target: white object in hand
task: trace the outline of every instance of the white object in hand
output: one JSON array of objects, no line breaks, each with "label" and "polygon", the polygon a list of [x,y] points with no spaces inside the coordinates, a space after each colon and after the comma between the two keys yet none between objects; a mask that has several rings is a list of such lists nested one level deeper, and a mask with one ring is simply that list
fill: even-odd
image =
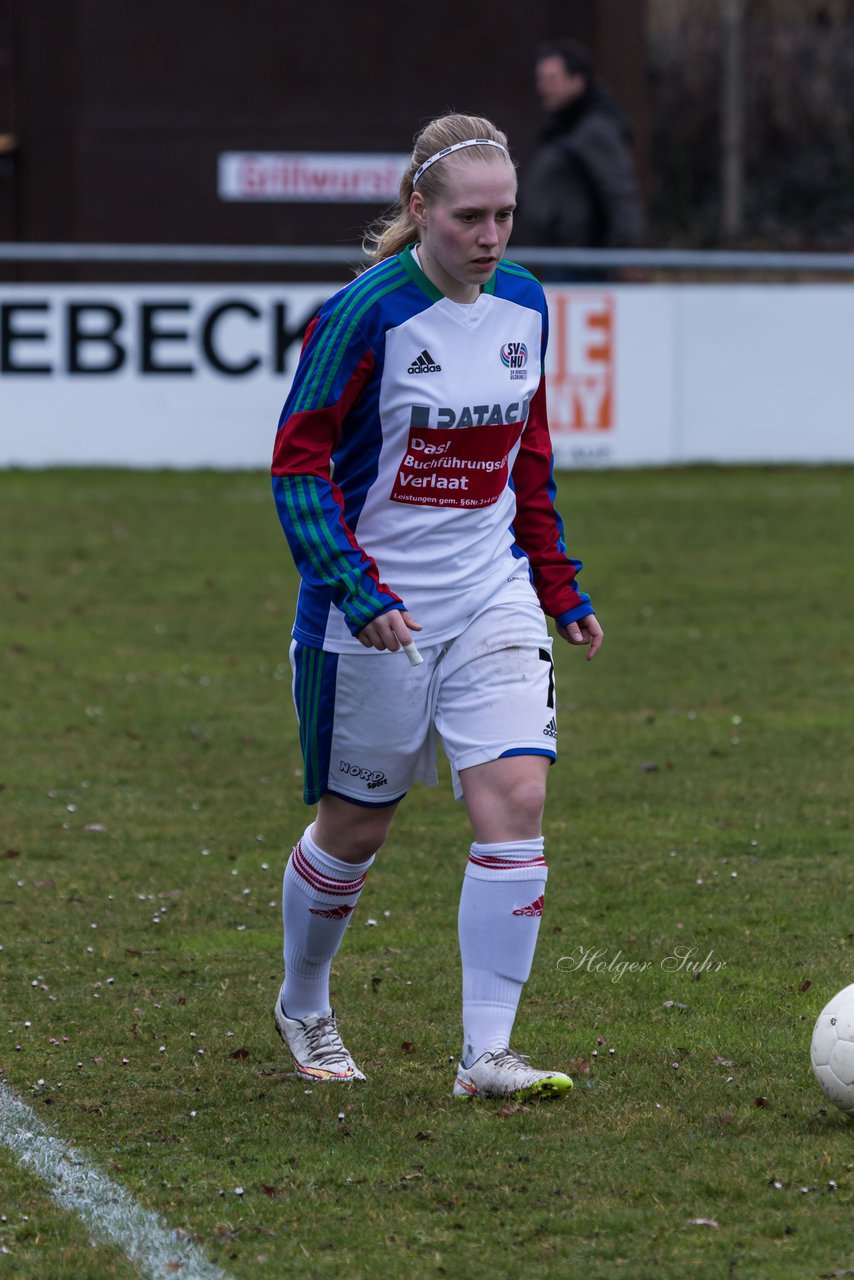
[{"label": "white object in hand", "polygon": [[423,658],[416,646],[414,641],[409,641],[402,646],[411,665],[415,667],[423,663]]}]

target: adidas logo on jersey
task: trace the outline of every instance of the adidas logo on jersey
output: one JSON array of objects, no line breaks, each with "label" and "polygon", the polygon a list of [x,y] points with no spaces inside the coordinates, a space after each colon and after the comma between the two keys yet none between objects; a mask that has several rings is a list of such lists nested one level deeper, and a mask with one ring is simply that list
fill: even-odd
[{"label": "adidas logo on jersey", "polygon": [[407,371],[410,374],[436,373],[441,371],[442,366],[436,363],[428,351],[425,348],[413,361]]},{"label": "adidas logo on jersey", "polygon": [[553,715],[548,725],[544,728],[543,733],[545,736],[549,736],[555,738],[557,737],[557,730],[556,719]]}]

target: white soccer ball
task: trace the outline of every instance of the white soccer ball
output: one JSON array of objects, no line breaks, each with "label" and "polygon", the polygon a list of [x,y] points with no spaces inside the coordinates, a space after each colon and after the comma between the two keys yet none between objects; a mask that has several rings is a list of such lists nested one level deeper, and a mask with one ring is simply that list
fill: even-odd
[{"label": "white soccer ball", "polygon": [[814,1028],[811,1045],[811,1062],[817,1081],[831,1102],[848,1115],[854,1117],[854,983],[835,994],[819,1015]]}]

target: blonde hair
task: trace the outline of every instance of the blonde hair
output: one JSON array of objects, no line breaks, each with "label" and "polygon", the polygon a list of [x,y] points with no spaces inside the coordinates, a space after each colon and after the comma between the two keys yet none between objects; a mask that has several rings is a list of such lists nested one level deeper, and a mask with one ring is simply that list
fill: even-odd
[{"label": "blonde hair", "polygon": [[[477,138],[487,139],[508,150],[507,136],[486,118],[453,113],[445,115],[430,122],[416,135],[411,156],[401,181],[398,203],[367,230],[363,243],[364,252],[376,263],[396,255],[419,237],[417,228],[411,216],[409,207],[413,189],[413,177],[426,160],[448,147]],[[418,183],[418,189],[428,201],[443,189],[448,171],[445,161],[438,161],[423,172]],[[495,146],[471,146],[462,153],[473,159],[505,160]],[[512,164],[508,151],[506,158]]]}]

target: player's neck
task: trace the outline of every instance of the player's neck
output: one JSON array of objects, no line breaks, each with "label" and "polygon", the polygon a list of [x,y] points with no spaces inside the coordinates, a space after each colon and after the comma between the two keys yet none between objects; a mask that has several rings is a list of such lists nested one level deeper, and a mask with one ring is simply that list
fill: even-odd
[{"label": "player's neck", "polygon": [[450,276],[421,244],[415,246],[415,256],[421,271],[442,294],[451,301],[462,304],[474,304],[480,295],[482,287],[478,284],[461,282]]}]

